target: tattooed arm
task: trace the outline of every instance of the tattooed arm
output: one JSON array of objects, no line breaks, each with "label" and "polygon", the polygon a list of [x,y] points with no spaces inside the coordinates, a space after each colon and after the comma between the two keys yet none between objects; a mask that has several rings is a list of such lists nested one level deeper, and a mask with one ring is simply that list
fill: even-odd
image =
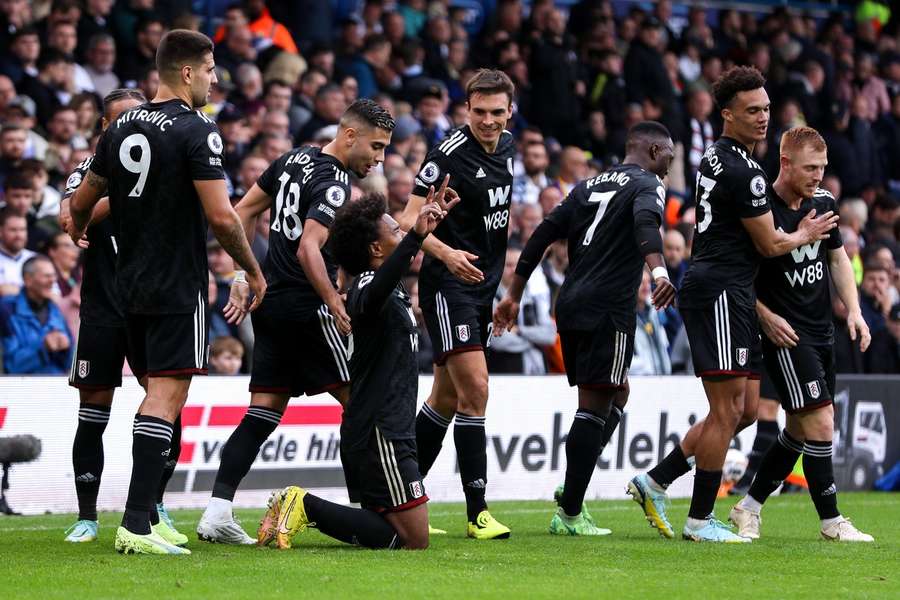
[{"label": "tattooed arm", "polygon": [[251,312],[261,302],[266,290],[265,279],[249,245],[240,217],[231,205],[224,180],[216,179],[213,180],[195,180],[194,185],[211,228],[215,236],[225,250],[246,272],[247,282],[256,297],[250,307]]},{"label": "tattooed arm", "polygon": [[88,169],[86,177],[73,196],[70,203],[69,210],[72,220],[70,235],[76,243],[82,238],[90,222],[94,207],[106,193],[107,187],[107,179]]}]

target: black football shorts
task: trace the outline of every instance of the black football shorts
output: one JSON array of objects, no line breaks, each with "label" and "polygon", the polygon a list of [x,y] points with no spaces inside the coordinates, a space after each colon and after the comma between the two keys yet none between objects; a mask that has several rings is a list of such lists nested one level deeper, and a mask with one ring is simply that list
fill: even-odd
[{"label": "black football shorts", "polygon": [[763,352],[767,372],[777,393],[782,406],[787,413],[792,414],[815,409],[830,404],[833,398],[835,383],[835,368],[833,348],[829,345],[820,345],[800,344],[792,348],[781,348],[772,343],[768,338],[763,338]]},{"label": "black football shorts", "polygon": [[81,321],[68,380],[70,386],[87,390],[103,390],[121,387],[124,362],[127,358],[135,375],[140,378],[143,374],[136,370],[129,354],[127,331],[125,326],[118,327],[91,324]]},{"label": "black football shorts", "polygon": [[721,376],[758,377],[761,365],[759,328],[755,310],[730,301],[726,289],[716,300],[714,304],[705,308],[680,308],[691,350],[694,372],[698,377]]},{"label": "black football shorts", "polygon": [[276,303],[263,303],[251,315],[255,339],[249,388],[251,392],[287,394],[293,397],[303,395],[313,395],[333,390],[347,385],[350,379],[346,338],[341,335],[327,306],[323,304],[305,319],[285,318]]},{"label": "black football shorts", "polygon": [[390,440],[384,437],[376,425],[370,436],[367,448],[341,454],[350,501],[359,502],[363,508],[381,513],[388,512],[397,512],[410,509],[428,501],[423,482],[423,478],[419,471],[415,440]]},{"label": "black football shorts", "polygon": [[130,364],[134,373],[139,377],[145,374],[150,377],[158,377],[207,374],[209,349],[208,332],[209,307],[203,298],[199,296],[197,309],[191,314],[166,314],[156,315],[130,314],[126,315],[126,323],[129,351],[131,355]]},{"label": "black football shorts", "polygon": [[616,326],[611,317],[607,316],[596,330],[590,331],[559,331],[563,358],[569,385],[587,388],[611,388],[624,389],[627,382],[627,376],[633,356],[634,346],[634,331],[620,331],[621,327]]},{"label": "black football shorts", "polygon": [[490,346],[493,329],[492,318],[492,307],[488,305],[484,306],[468,303],[456,298],[445,296],[441,291],[431,295],[420,295],[419,300],[428,333],[432,343],[434,365],[443,366],[450,355],[463,352],[482,350]]}]

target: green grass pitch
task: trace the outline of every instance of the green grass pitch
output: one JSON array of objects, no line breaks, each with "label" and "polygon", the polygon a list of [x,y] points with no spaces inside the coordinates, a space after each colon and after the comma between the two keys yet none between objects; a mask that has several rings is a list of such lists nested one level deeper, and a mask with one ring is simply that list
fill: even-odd
[{"label": "green grass pitch", "polygon": [[[200,511],[173,511],[177,526],[191,537],[189,557],[120,556],[111,547],[119,514],[102,514],[99,542],[79,545],[62,543],[63,532],[74,516],[0,517],[0,599],[150,598],[160,600],[179,598],[441,598],[445,597],[522,599],[542,597],[589,598],[752,598],[757,599],[900,598],[900,498],[897,494],[847,493],[840,496],[841,511],[877,539],[874,544],[833,544],[818,539],[818,520],[806,494],[772,498],[763,512],[763,539],[746,546],[705,545],[659,538],[632,501],[599,501],[588,504],[598,524],[613,529],[613,535],[605,538],[560,538],[545,533],[554,507],[550,502],[493,502],[491,511],[514,531],[510,540],[481,542],[464,539],[464,513],[461,505],[431,504],[432,525],[450,530],[447,536],[433,536],[431,548],[423,552],[373,551],[341,545],[312,530],[298,536],[291,551],[213,545],[197,542],[193,532]],[[679,499],[669,511],[677,531],[683,525],[689,503]],[[240,510],[239,517],[252,533],[262,510]],[[726,516],[732,500],[718,501],[718,516]]]}]

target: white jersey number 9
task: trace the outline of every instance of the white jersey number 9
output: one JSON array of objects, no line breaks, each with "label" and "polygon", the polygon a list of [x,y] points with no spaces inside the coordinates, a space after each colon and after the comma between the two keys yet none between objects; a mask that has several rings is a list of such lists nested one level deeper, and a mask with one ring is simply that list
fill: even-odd
[{"label": "white jersey number 9", "polygon": [[[140,197],[144,189],[149,172],[151,161],[151,151],[148,140],[144,134],[136,133],[125,138],[120,147],[119,154],[120,162],[125,169],[132,173],[138,174],[138,180],[128,195],[131,197]],[[137,161],[133,158],[132,151],[135,147],[139,149],[139,155]]]}]

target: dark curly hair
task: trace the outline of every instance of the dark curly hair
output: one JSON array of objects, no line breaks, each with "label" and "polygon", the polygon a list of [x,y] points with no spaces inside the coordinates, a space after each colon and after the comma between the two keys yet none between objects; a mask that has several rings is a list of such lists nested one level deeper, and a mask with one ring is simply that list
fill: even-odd
[{"label": "dark curly hair", "polygon": [[366,195],[354,202],[347,203],[337,214],[329,235],[329,244],[330,250],[336,261],[345,271],[354,276],[369,269],[370,260],[369,245],[379,239],[379,224],[386,213],[386,198],[381,194],[374,193]]},{"label": "dark curly hair", "polygon": [[370,126],[382,129],[391,132],[395,126],[395,122],[390,113],[382,106],[370,99],[358,99],[351,104],[346,110],[341,119],[341,126],[347,126],[347,120],[351,120],[360,121]]},{"label": "dark curly hair", "polygon": [[714,82],[711,90],[717,106],[721,110],[728,108],[736,95],[740,92],[758,89],[765,86],[766,81],[763,75],[753,66],[735,66],[724,73]]}]

